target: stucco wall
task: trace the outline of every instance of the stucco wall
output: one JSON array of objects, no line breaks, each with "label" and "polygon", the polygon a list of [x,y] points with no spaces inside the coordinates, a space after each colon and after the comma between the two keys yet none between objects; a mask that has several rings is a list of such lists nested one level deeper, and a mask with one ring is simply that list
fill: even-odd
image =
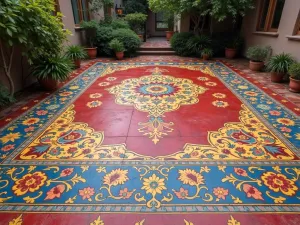
[{"label": "stucco wall", "polygon": [[256,8],[248,12],[244,19],[242,29],[245,38],[246,50],[248,46],[259,45],[270,45],[273,50],[273,54],[281,53],[282,52],[286,52],[292,54],[296,59],[300,61],[300,41],[291,40],[286,37],[288,35],[293,35],[294,30],[298,16],[300,8],[300,0],[286,0],[283,10],[281,19],[278,30],[278,36],[265,36],[252,33],[256,31],[256,24],[257,24],[259,9],[258,11],[259,4],[259,0],[256,0],[255,3]]},{"label": "stucco wall", "polygon": [[72,35],[68,37],[69,41],[68,45],[69,44],[81,44],[83,40],[82,39],[82,31],[81,33],[80,29],[75,29],[75,24],[73,14],[71,1],[69,0],[59,0],[60,9],[61,13],[65,16],[63,18],[64,28],[69,30],[70,32],[71,30]]},{"label": "stucco wall", "polygon": [[147,25],[147,34],[150,34],[150,36],[165,36],[165,31],[157,31],[155,28],[155,13],[154,13],[150,11],[148,12]]}]

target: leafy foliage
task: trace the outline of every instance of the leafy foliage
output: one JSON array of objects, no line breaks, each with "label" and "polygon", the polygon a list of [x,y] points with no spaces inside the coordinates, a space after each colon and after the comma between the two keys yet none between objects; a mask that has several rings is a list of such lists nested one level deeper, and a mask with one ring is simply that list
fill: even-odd
[{"label": "leafy foliage", "polygon": [[129,24],[132,30],[136,32],[136,33],[140,33],[143,28],[144,25],[147,19],[147,15],[146,14],[138,13],[133,13],[131,14],[127,14],[125,17],[125,19]]},{"label": "leafy foliage", "polygon": [[208,36],[204,35],[197,35],[188,39],[187,43],[186,44],[187,48],[191,55],[200,55],[202,50],[205,48],[209,47],[211,44],[211,40]]},{"label": "leafy foliage", "polygon": [[210,58],[213,54],[213,50],[210,48],[204,48],[201,52],[201,56],[208,55]]},{"label": "leafy foliage", "polygon": [[112,32],[112,36],[117,39],[123,43],[126,50],[125,53],[130,56],[134,55],[141,44],[141,41],[137,34],[132,31],[133,30],[123,29],[117,29]]},{"label": "leafy foliage", "polygon": [[[66,39],[66,37],[69,32],[63,30],[62,14],[58,13],[55,16],[54,9],[54,0],[1,0],[0,17],[0,43],[1,56],[5,70],[5,74],[10,83],[10,93],[14,94],[14,85],[10,75],[15,46],[19,46],[29,63],[31,63],[36,59],[44,57],[53,57],[59,53],[62,48],[62,44]],[[9,51],[9,57],[5,57],[4,48]]]},{"label": "leafy foliage", "polygon": [[187,33],[183,32],[181,33],[175,33],[171,39],[170,41],[171,45],[171,46],[176,53],[177,54],[181,56],[186,56],[190,55],[190,52],[186,45],[188,41],[194,35],[191,33]]},{"label": "leafy foliage", "polygon": [[117,39],[113,39],[109,44],[110,48],[116,52],[123,52],[125,51],[124,44]]},{"label": "leafy foliage", "polygon": [[251,8],[253,8],[253,0],[209,0],[211,1],[203,0],[180,0],[176,1],[172,0],[149,0],[149,6],[152,11],[157,12],[163,11],[166,12],[171,12],[177,14],[188,13],[191,17],[191,18],[195,24],[195,30],[196,32],[200,29],[201,17],[204,18],[209,15],[214,19],[221,21],[228,17],[237,18],[239,15],[244,16],[246,11]]},{"label": "leafy foliage", "polygon": [[292,64],[296,62],[290,54],[282,53],[271,57],[268,63],[267,64],[267,70],[271,72],[283,73],[287,73],[287,72]]},{"label": "leafy foliage", "polygon": [[0,107],[6,106],[15,101],[16,100],[12,97],[7,89],[7,88],[0,84]]},{"label": "leafy foliage", "polygon": [[110,22],[110,26],[114,29],[121,29],[119,28],[126,29],[130,29],[129,23],[126,21],[122,19],[113,19],[111,23]]},{"label": "leafy foliage", "polygon": [[291,77],[292,78],[296,80],[300,80],[300,63],[295,63],[291,65],[288,71]]},{"label": "leafy foliage", "polygon": [[92,20],[90,21],[82,21],[80,25],[80,27],[84,29],[85,31],[86,40],[88,40],[89,46],[90,47],[94,47],[94,44],[97,32],[97,27],[98,29],[99,24],[96,20]]},{"label": "leafy foliage", "polygon": [[141,13],[145,14],[147,13],[148,5],[148,1],[146,0],[127,0],[124,6],[125,10],[125,14],[137,13]]},{"label": "leafy foliage", "polygon": [[58,56],[56,56],[52,58],[44,58],[36,61],[33,65],[31,69],[32,69],[32,73],[30,73],[38,79],[46,79],[48,78],[53,79],[59,81],[63,81],[67,79],[72,70],[73,65],[69,58]]},{"label": "leafy foliage", "polygon": [[228,48],[240,50],[242,47],[244,43],[244,39],[243,38],[240,34],[232,34],[227,38],[226,43],[226,47]]},{"label": "leafy foliage", "polygon": [[271,51],[271,49],[270,47],[256,46],[252,46],[254,47],[249,47],[246,53],[246,56],[251,60],[257,62],[261,62],[266,60],[269,55]]},{"label": "leafy foliage", "polygon": [[100,25],[97,30],[96,36],[95,38],[94,45],[97,46],[98,50],[98,53],[101,55],[112,55],[112,51],[109,46],[109,42],[113,39],[113,33],[114,29],[110,26],[106,25]]},{"label": "leafy foliage", "polygon": [[68,46],[66,52],[65,56],[68,58],[73,59],[71,60],[83,59],[87,57],[86,51],[80,46],[76,45],[70,45],[72,46]]}]

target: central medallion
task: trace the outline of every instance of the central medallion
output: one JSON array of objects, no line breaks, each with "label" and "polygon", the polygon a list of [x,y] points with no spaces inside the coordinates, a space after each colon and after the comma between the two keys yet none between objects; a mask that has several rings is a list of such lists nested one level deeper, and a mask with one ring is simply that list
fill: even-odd
[{"label": "central medallion", "polygon": [[149,114],[149,118],[148,122],[139,122],[140,127],[139,131],[150,137],[156,145],[162,137],[173,131],[172,127],[175,123],[171,122],[167,123],[163,119],[165,113],[177,110],[179,109],[181,105],[191,105],[199,102],[198,95],[204,93],[207,89],[198,85],[194,84],[192,80],[181,78],[176,78],[172,76],[162,74],[169,71],[165,69],[155,68],[146,70],[146,72],[151,72],[152,75],[143,76],[139,78],[127,79],[120,84],[107,89],[110,93],[115,95],[117,104],[125,105],[129,106],[133,105],[138,110]]}]

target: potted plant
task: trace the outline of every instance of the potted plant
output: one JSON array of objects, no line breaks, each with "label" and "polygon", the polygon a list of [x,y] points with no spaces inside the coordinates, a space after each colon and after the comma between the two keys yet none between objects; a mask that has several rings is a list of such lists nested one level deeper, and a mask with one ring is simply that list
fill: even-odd
[{"label": "potted plant", "polygon": [[231,59],[235,58],[238,52],[242,46],[243,44],[243,39],[240,35],[236,35],[238,36],[235,36],[228,41],[227,41],[225,49],[225,57],[229,59]]},{"label": "potted plant", "polygon": [[147,19],[147,15],[142,13],[130,13],[132,14],[127,14],[125,17],[125,19],[129,24],[132,30],[136,32],[142,41],[143,41],[144,25]]},{"label": "potted plant", "polygon": [[288,71],[290,75],[290,79],[289,88],[290,86],[289,90],[292,92],[296,92],[296,93],[300,92],[300,63],[295,63],[291,65]]},{"label": "potted plant", "polygon": [[50,91],[57,89],[59,81],[63,81],[67,79],[69,75],[72,71],[72,65],[73,67],[71,60],[65,57],[59,56],[54,56],[56,57],[39,59],[38,61],[35,61],[31,68],[32,72],[30,73],[37,78],[40,84],[45,90]]},{"label": "potted plant", "polygon": [[291,55],[290,54],[282,53],[271,57],[268,63],[267,64],[267,70],[271,72],[271,81],[277,83],[278,83],[282,82],[285,75],[288,71],[290,66],[295,62]]},{"label": "potted plant", "polygon": [[208,60],[213,54],[213,50],[209,48],[204,48],[201,53],[201,55],[203,59],[204,60]]},{"label": "potted plant", "polygon": [[87,57],[86,51],[80,46],[76,45],[70,45],[72,46],[68,46],[66,52],[65,56],[72,60],[76,68],[80,68],[81,66],[81,60]]},{"label": "potted plant", "polygon": [[89,47],[85,48],[90,59],[95,59],[97,55],[97,47],[94,47],[94,43],[98,26],[98,22],[94,20],[90,20],[92,21],[83,21],[80,26],[85,32],[85,36],[88,43],[88,46]]},{"label": "potted plant", "polygon": [[168,30],[167,32],[166,30],[166,38],[168,42],[172,37],[174,34],[174,20],[175,18],[173,13],[169,13],[167,16]]},{"label": "potted plant", "polygon": [[264,62],[267,58],[270,52],[269,47],[253,46],[254,47],[249,47],[246,53],[246,55],[250,60],[249,64],[249,68],[253,71],[260,71],[264,66]]},{"label": "potted plant", "polygon": [[125,48],[124,47],[123,43],[117,39],[113,39],[109,44],[110,48],[115,52],[116,56],[117,59],[119,60],[123,59],[124,55]]}]

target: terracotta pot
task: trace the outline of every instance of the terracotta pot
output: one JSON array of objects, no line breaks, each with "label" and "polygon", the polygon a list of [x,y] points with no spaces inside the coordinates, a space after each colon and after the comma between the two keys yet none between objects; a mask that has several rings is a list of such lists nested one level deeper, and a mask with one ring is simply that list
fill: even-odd
[{"label": "terracotta pot", "polygon": [[124,52],[116,52],[115,55],[116,53],[116,57],[119,61],[120,60],[124,58]]},{"label": "terracotta pot", "polygon": [[143,35],[138,35],[141,41],[143,42],[144,40]]},{"label": "terracotta pot", "polygon": [[271,72],[271,81],[276,83],[280,83],[284,81],[283,80],[285,73],[283,73]]},{"label": "terracotta pot", "polygon": [[55,80],[50,78],[46,78],[48,79],[38,79],[38,80],[40,84],[43,88],[44,89],[48,91],[52,91],[57,89],[58,87],[58,81]]},{"label": "terracotta pot", "polygon": [[75,68],[80,68],[81,66],[81,60],[79,59],[75,60],[74,61]]},{"label": "terracotta pot", "polygon": [[227,48],[225,48],[225,57],[229,59],[232,59],[236,57],[237,53],[237,49]]},{"label": "terracotta pot", "polygon": [[90,59],[95,59],[97,55],[97,47],[93,48],[85,48]]},{"label": "terracotta pot", "polygon": [[166,38],[168,42],[172,37],[174,35],[174,31],[166,31]]},{"label": "terracotta pot", "polygon": [[294,92],[299,93],[300,91],[300,80],[296,80],[290,77],[290,81],[289,86],[290,88],[288,89],[292,92]]},{"label": "terracotta pot", "polygon": [[259,62],[251,61],[250,59],[249,66],[250,70],[254,71],[258,71],[262,70],[262,69],[264,66],[264,62]]},{"label": "terracotta pot", "polygon": [[203,55],[202,56],[203,60],[208,60],[209,59],[209,55],[205,54]]}]

